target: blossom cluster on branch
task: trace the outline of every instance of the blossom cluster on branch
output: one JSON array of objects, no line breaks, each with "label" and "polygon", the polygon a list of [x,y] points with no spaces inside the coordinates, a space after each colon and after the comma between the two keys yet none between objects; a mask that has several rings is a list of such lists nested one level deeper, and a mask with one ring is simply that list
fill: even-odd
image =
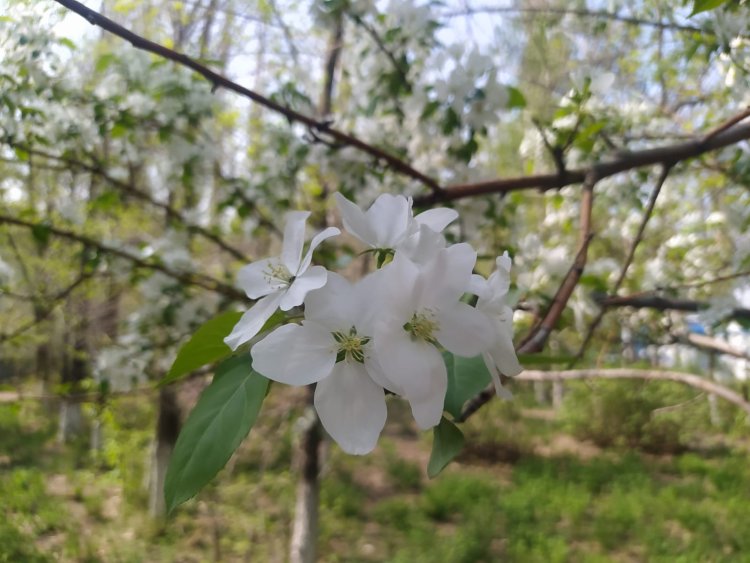
[{"label": "blossom cluster on branch", "polygon": [[[313,402],[324,428],[346,453],[365,454],[374,448],[387,417],[385,390],[407,399],[418,427],[428,429],[441,421],[449,379],[442,351],[465,357],[482,356],[500,395],[507,395],[500,382],[500,373],[511,377],[521,372],[512,342],[512,312],[506,303],[511,260],[506,253],[497,259],[497,269],[488,279],[473,273],[477,252],[467,243],[448,245],[442,232],[459,214],[445,207],[413,215],[411,199],[383,193],[366,212],[341,195],[335,194],[345,230],[365,244],[377,260],[377,269],[354,283],[320,266],[312,266],[312,251],[325,240],[341,232],[332,226],[315,235],[303,254],[308,211],[287,213],[281,256],[256,261],[239,270],[238,284],[256,304],[244,314],[225,341],[233,349],[254,340],[277,308],[286,311],[304,304],[304,318],[299,324],[291,322],[275,329],[252,345],[253,369],[269,379],[292,385],[317,384]],[[476,296],[476,307],[467,303],[466,295]]]}]

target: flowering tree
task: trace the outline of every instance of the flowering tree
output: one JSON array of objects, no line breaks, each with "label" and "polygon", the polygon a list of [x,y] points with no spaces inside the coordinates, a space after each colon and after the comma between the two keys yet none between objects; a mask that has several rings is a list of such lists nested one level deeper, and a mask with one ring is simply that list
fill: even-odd
[{"label": "flowering tree", "polygon": [[[70,358],[87,358],[91,374],[101,386],[126,389],[147,378],[160,380],[161,412],[169,413],[175,382],[208,366],[214,375],[175,442],[158,451],[171,468],[153,478],[164,486],[169,511],[192,496],[221,469],[255,423],[271,381],[300,386],[315,384],[310,399],[324,429],[345,452],[364,455],[375,447],[386,418],[386,395],[407,401],[419,429],[435,429],[428,475],[435,476],[460,451],[462,436],[458,426],[495,395],[509,396],[508,379],[529,367],[583,363],[600,326],[611,333],[626,325],[662,335],[663,306],[656,313],[622,314],[612,296],[645,291],[659,296],[682,291],[719,326],[742,308],[738,295],[749,266],[747,168],[743,57],[747,46],[744,4],[698,1],[675,11],[662,2],[610,6],[610,11],[565,8],[549,2],[527,7],[323,1],[285,7],[315,16],[286,18],[273,2],[258,24],[269,33],[268,45],[258,40],[256,84],[231,79],[232,34],[240,33],[241,2],[214,2],[187,14],[188,3],[155,3],[157,14],[174,16],[165,25],[137,10],[105,15],[72,0],[57,1],[102,29],[133,44],[134,50],[76,57],[74,42],[49,34],[31,15],[8,16],[5,45],[2,141],[9,169],[0,218],[14,236],[26,232],[25,248],[0,254],[8,289],[35,285],[18,278],[53,259],[81,261],[74,277],[61,266],[54,288],[33,295],[35,324],[88,280],[103,281],[70,306],[65,318],[91,319],[90,309],[102,306],[111,326],[101,332],[90,322],[66,345]],[[455,29],[494,16],[508,33],[467,47]],[[306,431],[303,452],[316,468],[320,431],[315,422]],[[505,52],[515,30],[527,44],[500,64],[492,51]],[[302,56],[311,49],[322,52],[320,71],[310,72]],[[310,560],[310,537],[299,544],[296,556]],[[307,244],[307,222],[316,222],[316,233]],[[315,488],[317,473],[311,471],[304,486]],[[41,333],[38,356],[51,344]],[[559,352],[540,360],[548,344]],[[76,63],[86,69],[69,80]]]}]

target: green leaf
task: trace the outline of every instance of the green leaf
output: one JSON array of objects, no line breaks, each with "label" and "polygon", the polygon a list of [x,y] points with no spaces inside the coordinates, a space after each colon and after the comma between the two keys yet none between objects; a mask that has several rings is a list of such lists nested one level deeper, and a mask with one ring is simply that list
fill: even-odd
[{"label": "green leaf", "polygon": [[59,40],[60,44],[61,44],[69,48],[72,51],[77,49],[76,45],[71,39],[64,37],[60,37]]},{"label": "green leaf", "polygon": [[446,351],[443,355],[448,375],[448,385],[444,407],[453,417],[458,417],[465,402],[486,387],[492,379],[481,356],[470,358],[456,356]]},{"label": "green leaf", "polygon": [[98,58],[95,65],[95,69],[96,73],[101,73],[105,71],[116,59],[115,55],[109,53],[105,53]]},{"label": "green leaf", "polygon": [[434,479],[460,452],[464,443],[464,436],[458,427],[444,417],[434,429],[433,445],[427,471],[429,477]]},{"label": "green leaf", "polygon": [[220,365],[212,382],[204,391],[188,418],[177,440],[166,475],[164,489],[167,509],[170,514],[176,507],[194,496],[222,469],[236,449],[249,432],[256,420],[266,394],[269,381],[253,370],[249,354],[230,358]]},{"label": "green leaf", "polygon": [[520,108],[524,108],[527,104],[526,100],[524,96],[520,90],[511,86],[507,86],[508,100],[506,105],[509,109]]},{"label": "green leaf", "polygon": [[[242,312],[228,311],[204,323],[180,349],[174,362],[168,373],[160,382],[160,386],[174,382],[189,373],[207,364],[215,362],[230,355],[232,350],[224,343],[224,338],[229,335],[243,314]],[[263,326],[261,332],[268,330],[279,324],[285,317],[284,312],[276,311]]]},{"label": "green leaf", "polygon": [[164,385],[174,382],[189,373],[205,365],[219,360],[231,354],[231,349],[224,343],[223,339],[228,336],[241,317],[242,312],[228,311],[204,323],[180,349],[174,362],[165,378],[161,380],[160,385]]},{"label": "green leaf", "polygon": [[708,11],[719,7],[728,2],[728,0],[695,0],[692,11],[690,17],[702,12]]},{"label": "green leaf", "polygon": [[47,247],[49,243],[50,235],[51,234],[49,225],[45,223],[34,224],[31,230],[32,235],[39,247],[43,249]]}]

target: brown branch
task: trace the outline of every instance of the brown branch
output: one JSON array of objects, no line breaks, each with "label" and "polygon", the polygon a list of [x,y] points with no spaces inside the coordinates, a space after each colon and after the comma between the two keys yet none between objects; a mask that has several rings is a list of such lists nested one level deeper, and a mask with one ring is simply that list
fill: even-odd
[{"label": "brown branch", "polygon": [[513,379],[521,381],[566,381],[596,378],[613,380],[618,379],[665,380],[681,383],[718,396],[735,405],[750,415],[750,404],[741,395],[722,385],[693,374],[671,371],[628,369],[592,369],[588,370],[546,371],[526,370]]},{"label": "brown branch", "polygon": [[[599,179],[591,174],[586,180],[581,202],[581,216],[579,238],[579,248],[571,267],[562,281],[550,305],[541,322],[535,326],[516,351],[521,354],[532,354],[541,352],[546,344],[554,328],[562,315],[573,292],[577,286],[586,264],[589,245],[593,236],[591,224],[593,207],[594,187]],[[467,401],[456,421],[463,422],[493,398],[496,394],[494,384],[490,384],[482,391]],[[506,383],[509,378],[501,374],[501,382]]]},{"label": "brown branch", "polygon": [[95,248],[101,252],[121,258],[134,264],[136,267],[160,272],[186,285],[202,288],[225,296],[231,299],[245,301],[247,298],[243,292],[208,275],[196,273],[176,271],[160,263],[148,261],[123,250],[103,244],[88,236],[65,229],[45,224],[36,223],[5,215],[0,215],[0,224],[7,224],[19,226],[29,229],[36,229],[41,228],[58,237],[77,242]]},{"label": "brown branch", "polygon": [[350,146],[383,162],[394,171],[412,178],[427,186],[434,193],[440,193],[441,187],[435,180],[418,171],[406,162],[395,156],[363,141],[354,135],[340,131],[331,127],[329,121],[321,121],[280,104],[223,76],[184,54],[144,38],[75,0],[54,0],[58,3],[79,15],[91,23],[131,43],[134,47],[154,54],[191,69],[209,81],[215,89],[220,87],[245,97],[285,117],[291,123],[296,122],[307,126],[314,134],[327,135],[339,143]]},{"label": "brown branch", "polygon": [[715,36],[714,32],[694,26],[679,24],[672,22],[657,21],[619,14],[614,12],[594,10],[558,8],[552,7],[505,7],[482,6],[474,8],[469,7],[465,9],[448,12],[442,15],[450,17],[477,15],[481,13],[490,14],[510,13],[552,15],[564,16],[565,15],[608,20],[635,26],[651,27],[663,30],[671,30],[689,33],[705,34]]},{"label": "brown branch", "polygon": [[675,338],[680,342],[688,344],[698,348],[727,355],[741,359],[750,360],[750,353],[732,347],[724,341],[705,335],[693,333],[675,334]]},{"label": "brown branch", "polygon": [[[598,298],[597,301],[601,306],[608,307],[619,307],[648,308],[662,311],[671,310],[689,312],[698,312],[710,308],[710,304],[705,302],[682,299],[676,299],[664,297],[650,293],[627,296],[606,296]],[[728,316],[728,318],[750,320],[750,309],[740,308],[734,308]]]},{"label": "brown branch", "polygon": [[750,106],[713,129],[704,136],[703,141],[706,142],[744,120],[748,117],[750,117]]},{"label": "brown branch", "polygon": [[679,289],[700,288],[706,286],[733,280],[736,279],[750,276],[750,270],[746,270],[730,274],[719,276],[708,280],[677,285],[660,288],[663,291],[669,291]]},{"label": "brown branch", "polygon": [[[651,217],[659,194],[672,168],[665,164],[651,194],[636,235],[631,244],[627,255],[611,293],[616,295],[624,281],[637,249],[642,240],[647,224]],[[572,368],[583,356],[607,310],[607,307],[601,307],[598,313],[589,325],[585,336],[576,354],[567,367]]]},{"label": "brown branch", "polygon": [[58,162],[62,162],[72,169],[80,169],[101,178],[121,191],[154,207],[163,211],[169,219],[178,221],[190,231],[199,234],[235,258],[248,263],[250,258],[215,234],[201,226],[188,221],[182,213],[165,203],[160,202],[141,189],[130,183],[115,179],[106,172],[101,166],[89,164],[71,157],[57,155],[22,145],[8,142],[9,146],[18,148],[28,153]]},{"label": "brown branch", "polygon": [[57,305],[64,300],[78,287],[93,276],[93,274],[87,273],[82,273],[74,282],[58,293],[47,303],[41,304],[39,299],[34,299],[35,307],[35,316],[34,320],[28,322],[11,332],[4,334],[0,334],[0,343],[11,340],[17,337],[36,326],[48,318],[52,313]]},{"label": "brown branch", "polygon": [[423,206],[470,197],[494,194],[502,194],[525,189],[538,189],[542,191],[561,188],[573,184],[582,183],[588,174],[592,173],[601,180],[629,170],[668,163],[677,163],[750,139],[750,124],[741,124],[718,133],[707,139],[702,138],[638,151],[624,152],[609,160],[594,164],[587,168],[569,170],[562,174],[546,174],[500,179],[476,183],[448,186],[440,192],[415,198],[414,202],[415,206]]}]

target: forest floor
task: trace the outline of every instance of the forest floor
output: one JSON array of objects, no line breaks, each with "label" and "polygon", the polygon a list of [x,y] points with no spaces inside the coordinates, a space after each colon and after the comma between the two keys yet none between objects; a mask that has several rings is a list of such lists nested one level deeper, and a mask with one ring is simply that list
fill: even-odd
[{"label": "forest floor", "polygon": [[[732,411],[726,410],[727,426],[722,432],[692,428],[686,444],[659,451],[651,441],[648,450],[619,443],[604,447],[581,437],[569,415],[534,405],[529,393],[510,403],[495,401],[464,426],[468,444],[458,460],[432,481],[425,476],[431,437],[413,428],[407,406],[395,400],[389,402],[390,419],[375,453],[364,457],[347,456],[333,445],[327,448],[322,477],[319,555],[321,561],[467,562],[750,561],[750,461],[746,423],[731,425]],[[141,397],[117,399],[101,416],[105,434],[104,449],[92,455],[85,442],[63,446],[56,444],[54,422],[41,404],[29,402],[0,405],[0,561],[17,562],[57,561],[122,562],[285,561],[294,504],[295,475],[292,459],[295,437],[294,424],[305,398],[298,390],[275,391],[269,398],[256,428],[214,483],[164,524],[148,519],[145,477],[154,415],[152,402]],[[704,416],[702,412],[682,413],[687,417]]]}]

